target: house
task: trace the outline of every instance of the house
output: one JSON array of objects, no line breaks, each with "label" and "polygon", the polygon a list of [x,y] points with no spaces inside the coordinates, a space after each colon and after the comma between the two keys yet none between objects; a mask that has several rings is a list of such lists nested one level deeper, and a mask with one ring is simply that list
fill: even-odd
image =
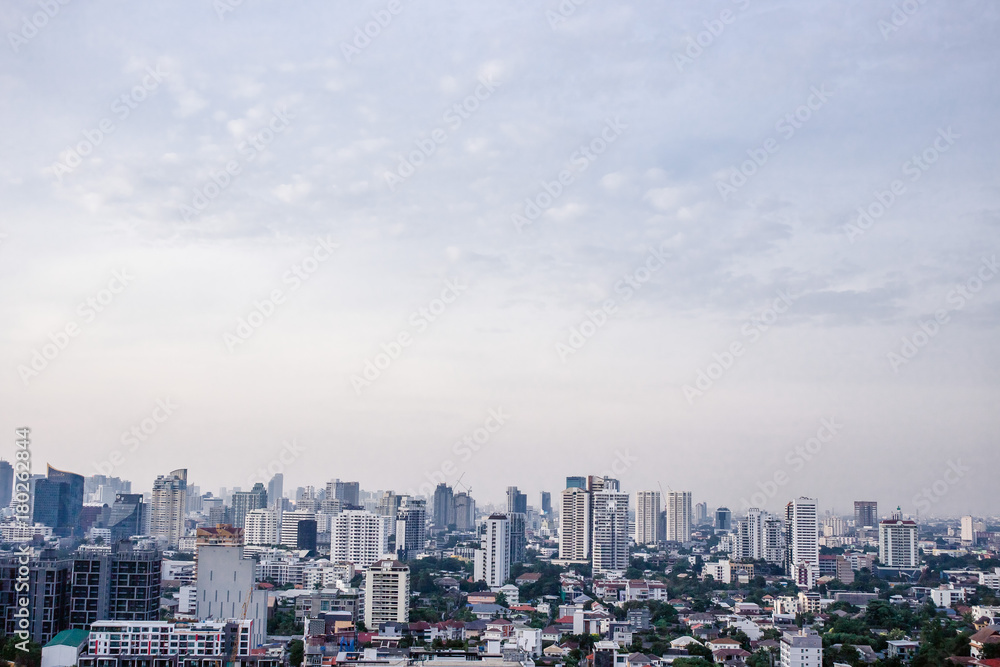
[{"label": "house", "polygon": [[705,646],[702,643],[690,636],[683,636],[671,641],[670,644],[671,648],[676,649],[683,649],[687,650],[691,644],[696,644],[700,646]]},{"label": "house", "polygon": [[496,604],[471,604],[471,611],[478,619],[487,620],[500,616],[508,612],[506,608]]},{"label": "house", "polygon": [[559,658],[567,656],[572,649],[568,647],[557,644],[552,644],[541,651],[546,658]]},{"label": "house", "polygon": [[514,584],[507,584],[499,588],[498,593],[502,594],[506,600],[508,606],[513,605],[517,605],[519,602],[519,590]]},{"label": "house", "polygon": [[970,637],[970,650],[972,657],[979,659],[984,659],[984,647],[988,644],[1000,644],[1000,626],[996,625],[990,625],[978,631]]},{"label": "house", "polygon": [[482,591],[478,592],[470,592],[467,597],[467,603],[471,605],[482,604],[495,604],[496,600],[496,593],[487,591]]},{"label": "house", "polygon": [[708,647],[713,653],[718,650],[741,649],[741,643],[729,637],[719,637],[721,638],[711,640],[707,644]]},{"label": "house", "polygon": [[725,648],[725,649],[712,650],[713,662],[717,664],[732,665],[742,665],[751,654],[747,651],[740,648]]},{"label": "house", "polygon": [[563,632],[558,625],[550,625],[542,630],[542,637],[543,641],[550,641],[557,642],[562,637]]},{"label": "house", "polygon": [[906,640],[888,640],[887,655],[890,658],[899,658],[905,664],[911,663],[913,657],[919,649],[919,642]]},{"label": "house", "polygon": [[541,573],[533,572],[527,572],[518,576],[515,580],[516,586],[522,586],[537,583],[542,577]]}]

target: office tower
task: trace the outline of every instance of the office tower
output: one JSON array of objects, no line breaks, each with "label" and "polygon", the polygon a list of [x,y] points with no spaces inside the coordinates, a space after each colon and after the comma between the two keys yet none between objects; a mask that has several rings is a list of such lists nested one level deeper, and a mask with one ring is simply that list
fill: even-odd
[{"label": "office tower", "polygon": [[283,497],[283,473],[276,473],[269,482],[267,489],[268,507],[275,509],[282,509],[281,505]]},{"label": "office tower", "polygon": [[208,516],[208,525],[213,526],[223,524],[231,524],[230,512],[230,508],[226,507],[222,503],[209,507]]},{"label": "office tower", "polygon": [[526,559],[526,514],[518,512],[508,512],[510,539],[510,564],[523,563]]},{"label": "office tower", "polygon": [[169,549],[176,549],[180,539],[185,534],[184,525],[186,510],[187,469],[177,469],[165,476],[158,476],[154,482],[151,503],[149,530],[150,534],[157,537],[165,538]]},{"label": "office tower", "polygon": [[683,543],[690,541],[692,512],[691,497],[691,492],[675,492],[671,491],[666,494],[665,504],[666,518],[666,541],[670,541]]},{"label": "office tower", "polygon": [[296,546],[298,550],[315,551],[317,546],[317,521],[314,519],[304,519],[297,522],[297,531]]},{"label": "office tower", "polygon": [[507,487],[507,512],[515,512],[525,514],[527,513],[527,496],[519,491],[518,487],[514,486]]},{"label": "office tower", "polygon": [[273,546],[279,544],[279,512],[275,509],[256,509],[248,512],[245,519],[244,528],[244,543],[249,546]]},{"label": "office tower", "polygon": [[542,516],[548,516],[552,514],[551,493],[546,491],[540,491],[540,509]]},{"label": "office tower", "polygon": [[231,524],[243,529],[246,515],[250,510],[262,509],[266,508],[268,504],[266,490],[262,482],[256,482],[251,491],[242,491],[236,492],[232,495],[231,514]]},{"label": "office tower", "polygon": [[249,619],[253,621],[252,628],[254,647],[263,644],[267,621],[267,591],[256,591],[255,560],[243,558],[243,548],[239,546],[199,546],[197,556],[198,561],[197,578],[197,618],[202,621],[209,620]]},{"label": "office tower", "polygon": [[390,517],[390,535],[395,535],[396,521],[402,497],[396,494],[392,491],[384,491],[378,501],[376,513],[380,515]]},{"label": "office tower", "polygon": [[917,524],[911,520],[903,520],[900,508],[897,508],[891,517],[879,523],[879,559],[882,565],[889,567],[903,567],[908,568],[917,567],[918,563],[917,538]]},{"label": "office tower", "polygon": [[788,503],[786,507],[787,555],[788,571],[796,580],[797,584],[810,588],[814,587],[818,574],[818,558],[819,554],[817,504],[816,499],[801,497]]},{"label": "office tower", "polygon": [[729,508],[725,507],[718,507],[715,513],[715,530],[728,531],[732,529],[732,514]]},{"label": "office tower", "polygon": [[499,513],[494,513],[480,525],[480,548],[474,551],[474,581],[484,581],[492,588],[503,586],[509,577],[511,565],[510,558],[510,523],[508,515]]},{"label": "office tower", "polygon": [[594,577],[622,577],[629,565],[628,552],[628,494],[606,488],[592,495],[592,520],[593,530],[591,545]]},{"label": "office tower", "polygon": [[695,505],[695,525],[701,525],[707,523],[707,503],[702,502]]},{"label": "office tower", "polygon": [[976,540],[974,520],[972,516],[963,516],[961,519],[961,538],[963,542],[975,544]]},{"label": "office tower", "polygon": [[83,504],[85,480],[83,476],[73,473],[58,470],[49,465],[47,469],[47,478],[35,480],[32,514],[33,521],[53,528],[53,534],[59,536],[82,535],[82,529],[80,520]]},{"label": "office tower", "polygon": [[578,488],[586,490],[587,488],[587,478],[582,476],[572,476],[566,478],[566,488]]},{"label": "office tower", "polygon": [[590,561],[591,551],[591,493],[582,488],[578,487],[569,487],[561,494],[559,549],[559,560],[585,563]]},{"label": "office tower", "polygon": [[11,464],[5,460],[0,459],[0,509],[8,507],[11,503],[13,488],[13,468]]},{"label": "office tower", "polygon": [[[73,565],[73,560],[69,558],[58,559],[53,550],[45,550],[40,558],[31,560],[25,565],[16,554],[0,558],[0,629],[6,637],[13,638],[17,631],[28,631],[32,641],[44,644],[49,642],[58,633],[69,628],[71,589],[70,585]],[[21,616],[23,609],[27,609],[27,629],[23,624]],[[27,590],[17,590],[23,583],[27,583]],[[22,598],[27,598],[27,605],[19,604]],[[27,568],[26,578],[22,568]]]},{"label": "office tower", "polygon": [[410,572],[408,566],[396,560],[378,560],[365,572],[365,589],[364,618],[365,626],[376,631],[381,624],[389,622],[408,623],[409,619],[410,587]]},{"label": "office tower", "polygon": [[857,528],[869,527],[873,528],[878,525],[877,501],[854,501],[855,524]]},{"label": "office tower", "polygon": [[462,532],[469,532],[475,530],[476,520],[475,501],[467,492],[461,492],[453,495],[453,502],[455,514],[455,530]]},{"label": "office tower", "polygon": [[636,495],[636,531],[635,540],[637,545],[649,545],[658,543],[662,538],[658,531],[661,508],[661,499],[659,491],[638,491]]},{"label": "office tower", "polygon": [[315,520],[316,516],[313,512],[301,511],[296,510],[292,512],[285,512],[280,515],[280,544],[293,549],[297,548],[298,542],[298,522],[304,520]]},{"label": "office tower", "polygon": [[345,482],[338,479],[327,482],[326,491],[326,500],[340,500],[342,508],[358,508],[360,501],[360,490],[358,482]]},{"label": "office tower", "polygon": [[396,548],[399,560],[404,561],[412,560],[424,550],[426,542],[426,503],[423,499],[419,499],[408,496],[403,496],[401,501],[396,523]]},{"label": "office tower", "polygon": [[112,545],[120,541],[129,539],[134,536],[139,536],[147,533],[144,523],[145,514],[144,509],[144,500],[142,494],[117,494],[111,507],[108,524],[111,534],[111,541]]},{"label": "office tower", "polygon": [[443,483],[439,483],[436,487],[433,498],[433,524],[436,528],[445,529],[450,525],[455,523],[455,511],[453,501],[453,488]]},{"label": "office tower", "polygon": [[81,549],[74,558],[72,576],[70,623],[72,628],[88,630],[90,625],[99,620],[142,621],[159,619],[161,587],[161,553],[156,550],[134,550],[130,543],[122,542],[103,549]]},{"label": "office tower", "polygon": [[346,510],[332,518],[330,533],[331,562],[350,562],[359,568],[364,568],[381,559],[389,550],[388,538],[390,518],[371,513],[364,510]]}]

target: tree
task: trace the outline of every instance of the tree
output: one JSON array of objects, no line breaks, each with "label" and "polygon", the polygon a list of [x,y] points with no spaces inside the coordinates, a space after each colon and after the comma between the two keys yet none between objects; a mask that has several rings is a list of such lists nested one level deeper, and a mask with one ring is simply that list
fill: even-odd
[{"label": "tree", "polygon": [[693,658],[677,658],[672,662],[673,667],[714,667],[714,663],[701,657],[695,657]]},{"label": "tree", "polygon": [[302,640],[297,639],[291,641],[289,644],[289,648],[290,664],[294,667],[298,667],[302,664],[304,656],[304,644]]}]

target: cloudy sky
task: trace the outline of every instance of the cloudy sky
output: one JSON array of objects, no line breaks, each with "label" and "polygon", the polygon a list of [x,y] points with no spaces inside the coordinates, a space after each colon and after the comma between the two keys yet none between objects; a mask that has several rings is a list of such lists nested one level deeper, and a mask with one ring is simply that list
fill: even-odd
[{"label": "cloudy sky", "polygon": [[697,503],[777,509],[795,495],[817,496],[823,508],[848,513],[855,498],[926,514],[994,513],[1000,422],[997,131],[1000,8],[987,0],[941,3],[720,1],[675,3],[583,1],[485,3],[209,1],[143,3],[15,0],[0,7],[5,44],[0,50],[0,189],[1,429],[12,457],[15,426],[33,428],[33,466],[116,474],[147,490],[154,476],[182,466],[204,490],[246,485],[259,471],[284,469],[287,487],[356,478],[368,490],[416,491],[431,479],[461,480],[481,503],[501,500],[505,486],[516,484],[536,503],[538,490],[560,491],[566,475],[614,472],[626,490],[691,490]]}]

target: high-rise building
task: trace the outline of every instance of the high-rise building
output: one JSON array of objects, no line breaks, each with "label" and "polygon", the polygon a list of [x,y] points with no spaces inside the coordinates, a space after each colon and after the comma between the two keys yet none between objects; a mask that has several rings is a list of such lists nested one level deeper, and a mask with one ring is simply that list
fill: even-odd
[{"label": "high-rise building", "polygon": [[129,542],[119,542],[103,548],[81,549],[74,558],[72,577],[70,623],[72,628],[88,630],[91,624],[99,620],[145,621],[159,619],[161,587],[161,554],[156,550],[135,550]]},{"label": "high-rise building", "polygon": [[85,478],[81,475],[56,469],[49,465],[47,469],[47,479],[35,479],[34,486],[32,518],[35,523],[40,523],[53,528],[53,534],[60,536],[82,535],[81,516],[83,506]]},{"label": "high-rise building", "polygon": [[11,504],[13,488],[13,468],[11,464],[5,460],[0,459],[0,508],[6,508]]},{"label": "high-rise building", "polygon": [[165,476],[158,476],[154,482],[151,501],[149,529],[150,535],[165,538],[169,549],[175,549],[178,545],[180,538],[185,535],[184,524],[186,507],[187,469],[177,469]]},{"label": "high-rise building", "polygon": [[720,507],[716,509],[715,516],[715,529],[721,531],[728,531],[732,529],[732,514],[730,509],[726,507]]},{"label": "high-rise building", "polygon": [[695,505],[695,525],[701,525],[707,523],[708,519],[707,504],[708,503],[702,502]]},{"label": "high-rise building", "polygon": [[436,528],[445,529],[456,522],[452,487],[440,482],[436,487],[433,498],[433,524]]},{"label": "high-rise building", "polygon": [[197,555],[198,563],[196,596],[198,621],[212,620],[219,621],[244,618],[252,620],[252,648],[263,644],[267,622],[267,591],[257,591],[255,560],[243,558],[243,548],[239,546],[199,546]]},{"label": "high-rise building", "polygon": [[117,494],[111,507],[108,525],[111,535],[112,546],[120,541],[129,539],[134,536],[145,535],[148,531],[144,524],[145,516],[145,504],[142,494]]},{"label": "high-rise building", "polygon": [[510,564],[523,563],[526,559],[526,548],[527,544],[526,527],[526,514],[518,512],[506,512],[509,519],[510,533]]},{"label": "high-rise building", "polygon": [[330,534],[332,562],[350,562],[359,568],[365,568],[386,556],[389,549],[388,539],[390,518],[362,510],[346,510],[332,517]]},{"label": "high-rise building", "polygon": [[510,522],[507,514],[496,513],[491,515],[480,525],[480,548],[474,551],[474,581],[486,581],[488,586],[495,588],[505,584],[510,575],[511,564],[510,559]]},{"label": "high-rise building", "polygon": [[636,495],[636,529],[635,540],[637,545],[654,545],[663,539],[659,533],[659,520],[661,509],[661,499],[659,491],[638,491]]},{"label": "high-rise building", "polygon": [[419,499],[409,496],[403,496],[401,501],[396,523],[396,544],[397,558],[402,561],[412,560],[425,549],[426,541],[426,503],[423,499]]},{"label": "high-rise building", "polygon": [[665,504],[666,520],[666,541],[670,541],[683,543],[691,540],[692,506],[691,492],[677,492],[671,491],[666,494]]},{"label": "high-rise building", "polygon": [[317,519],[304,519],[297,522],[296,531],[296,549],[307,551],[316,551],[318,538],[317,527]]},{"label": "high-rise building", "polygon": [[298,548],[298,522],[304,520],[315,520],[316,516],[314,512],[302,511],[285,512],[280,515],[280,544],[288,547],[294,549]]},{"label": "high-rise building", "polygon": [[245,518],[244,527],[244,541],[247,546],[273,546],[279,544],[279,512],[275,509],[256,509],[248,512]]},{"label": "high-rise building", "polygon": [[813,629],[802,629],[795,632],[783,632],[780,644],[780,667],[823,667],[823,643],[821,638]]},{"label": "high-rise building", "polygon": [[[788,503],[786,507],[787,554],[788,572],[797,578],[797,584],[811,588],[818,577],[819,550],[818,535],[819,529],[817,503],[816,499],[801,497]],[[808,579],[803,578],[802,573],[808,573]]]},{"label": "high-rise building", "polygon": [[917,543],[917,524],[911,520],[904,520],[899,507],[889,519],[884,520],[879,523],[879,559],[882,565],[889,567],[899,567],[910,568],[917,567],[919,561]]},{"label": "high-rise building", "polygon": [[963,542],[970,543],[974,545],[976,541],[976,535],[974,518],[971,516],[963,516],[961,519],[961,538]]},{"label": "high-rise building", "polygon": [[518,487],[511,486],[507,488],[507,513],[515,513],[527,514],[527,495],[519,491]]},{"label": "high-rise building", "polygon": [[455,513],[455,527],[457,531],[464,532],[469,532],[474,530],[476,525],[476,519],[475,500],[466,492],[459,492],[453,496],[453,501]]},{"label": "high-rise building", "polygon": [[265,509],[268,505],[267,492],[262,482],[256,482],[250,491],[242,491],[236,492],[232,495],[231,512],[232,525],[242,528],[244,527],[245,518],[248,512],[257,509]]},{"label": "high-rise building", "polygon": [[389,622],[408,623],[410,595],[409,567],[400,561],[392,560],[379,560],[366,570],[365,577],[365,591],[364,620],[366,627],[377,630],[381,624]]},{"label": "high-rise building", "polygon": [[580,487],[569,487],[561,493],[559,544],[559,559],[565,561],[585,563],[590,562],[591,550],[591,493]]},{"label": "high-rise building", "polygon": [[628,494],[606,488],[592,495],[592,519],[593,531],[591,542],[593,572],[594,576],[617,577],[623,576],[629,564],[628,553],[629,534],[628,529]]},{"label": "high-rise building", "polygon": [[378,501],[377,506],[376,513],[380,515],[390,517],[390,535],[395,535],[396,522],[402,497],[396,494],[392,491],[384,491]]},{"label": "high-rise building", "polygon": [[566,478],[566,488],[578,488],[586,490],[587,488],[587,478],[582,476],[571,476]]},{"label": "high-rise building", "polygon": [[551,492],[546,491],[540,491],[540,509],[542,516],[548,516],[552,514]]},{"label": "high-rise building", "polygon": [[340,500],[342,508],[358,508],[360,505],[360,488],[358,482],[347,482],[336,479],[328,482],[326,489],[326,500]]},{"label": "high-rise building", "polygon": [[749,508],[746,517],[738,521],[734,533],[734,545],[732,557],[737,560],[762,560],[779,565],[784,565],[787,550],[786,546],[784,522],[779,518],[757,508]]},{"label": "high-rise building", "polygon": [[[15,637],[17,631],[28,631],[32,641],[43,644],[47,643],[58,633],[69,628],[71,592],[72,559],[57,558],[54,551],[45,550],[39,559],[32,559],[26,564],[22,562],[20,556],[14,555],[0,558],[0,627],[6,637]],[[20,615],[23,609],[27,609],[27,628],[23,624],[24,620]],[[28,605],[19,604],[23,598],[27,598]],[[21,590],[25,582],[28,589]],[[28,571],[25,578],[24,571],[25,566]]]},{"label": "high-rise building", "polygon": [[868,527],[873,528],[878,525],[879,521],[876,501],[854,501],[855,526],[859,528]]},{"label": "high-rise building", "polygon": [[282,509],[283,491],[283,473],[276,473],[269,482],[267,489],[268,507],[275,509]]}]

